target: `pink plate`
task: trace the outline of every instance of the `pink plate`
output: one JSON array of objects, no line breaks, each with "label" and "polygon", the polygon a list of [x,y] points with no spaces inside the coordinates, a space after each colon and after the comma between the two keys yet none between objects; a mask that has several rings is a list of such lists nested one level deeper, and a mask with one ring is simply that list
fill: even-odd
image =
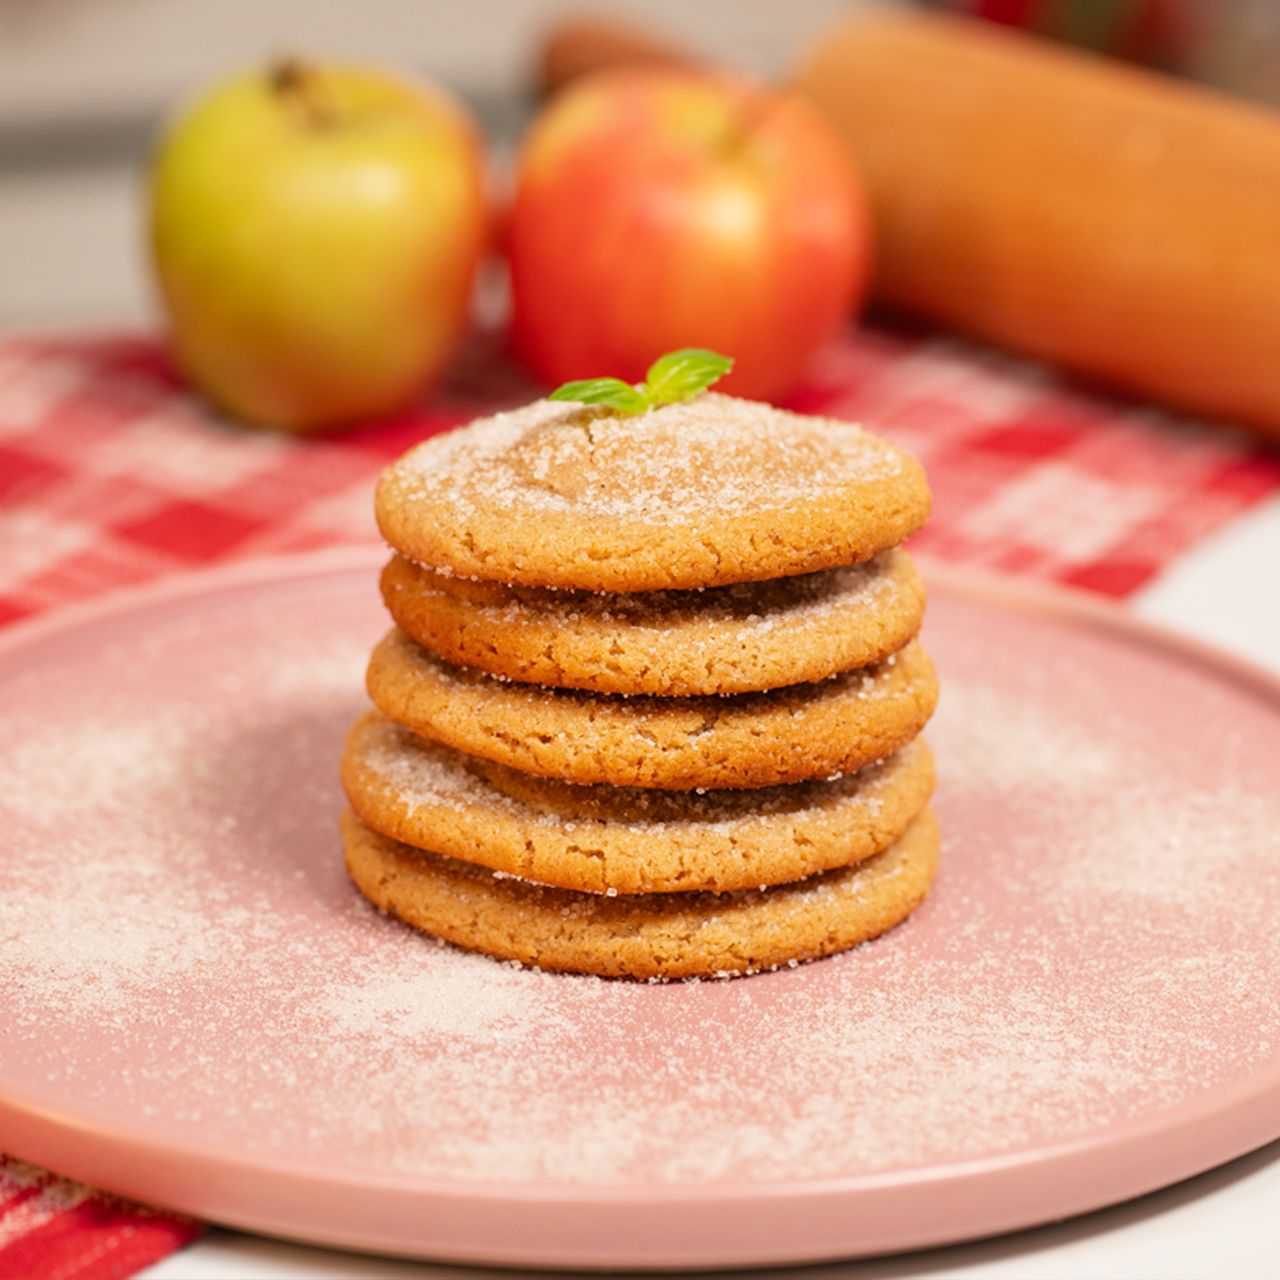
[{"label": "pink plate", "polygon": [[529,972],[442,947],[372,912],[345,881],[334,823],[341,802],[334,771],[344,729],[362,705],[362,659],[384,624],[373,583],[379,555],[365,550],[217,572],[11,631],[0,652],[0,1148],[124,1194],[237,1226],[321,1243],[447,1259],[559,1267],[685,1267],[794,1262],[924,1246],[1035,1224],[1137,1195],[1229,1159],[1280,1135],[1280,683],[1094,604],[935,572],[927,637],[944,677],[944,702],[930,734],[939,760],[944,867],[929,902],[895,933],[840,958],[746,980],[651,986]]}]

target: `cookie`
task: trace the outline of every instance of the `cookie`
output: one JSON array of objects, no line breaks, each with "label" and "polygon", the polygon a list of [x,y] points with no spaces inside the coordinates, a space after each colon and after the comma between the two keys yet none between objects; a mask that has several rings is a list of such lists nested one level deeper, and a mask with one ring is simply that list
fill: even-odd
[{"label": "cookie", "polygon": [[487,868],[421,851],[372,832],[350,811],[343,817],[347,870],[361,893],[376,906],[411,925],[465,948],[543,968],[606,976],[657,979],[722,976],[748,973],[832,954],[880,934],[905,918],[923,900],[935,873],[940,835],[935,818],[927,808],[890,848],[862,862],[790,884],[728,893],[657,894],[614,898],[551,888],[512,878],[497,878]]},{"label": "cookie", "polygon": [[760,787],[849,773],[890,755],[918,735],[934,709],[938,689],[933,665],[916,640],[880,663],[812,683],[765,692],[683,699],[606,695],[511,683],[444,662],[399,630],[392,630],[375,648],[366,674],[369,696],[385,714],[427,738],[523,772],[572,782],[675,789]]},{"label": "cookie", "polygon": [[543,400],[419,444],[383,472],[376,494],[377,521],[388,543],[405,556],[441,573],[526,586],[633,592],[704,587],[794,575],[854,563],[898,544],[924,523],[930,499],[921,465],[888,442],[845,421],[794,414],[765,404],[709,393],[632,417],[614,416],[603,409]]},{"label": "cookie", "polygon": [[886,761],[841,778],[749,791],[671,792],[579,785],[532,777],[427,741],[373,711],[353,726],[342,761],[342,781],[353,809],[367,826],[388,838],[514,876],[580,892],[625,894],[731,890],[792,881],[875,855],[896,840],[929,800],[933,784],[932,758],[923,741],[911,743]]},{"label": "cookie", "polygon": [[380,577],[383,598],[397,626],[446,660],[516,681],[605,693],[689,696],[757,691],[820,679],[883,659],[906,644],[920,630],[925,598],[924,587],[906,552],[893,549],[859,564],[771,581],[697,590],[621,594],[529,588],[446,577],[396,555]]}]

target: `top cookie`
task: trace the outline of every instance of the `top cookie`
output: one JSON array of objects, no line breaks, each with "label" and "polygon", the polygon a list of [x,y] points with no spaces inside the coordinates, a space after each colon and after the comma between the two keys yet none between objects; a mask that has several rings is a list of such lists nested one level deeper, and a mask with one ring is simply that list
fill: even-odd
[{"label": "top cookie", "polygon": [[930,497],[921,465],[886,441],[846,421],[800,415],[751,401],[711,393],[624,418],[596,408],[543,400],[417,445],[382,474],[375,506],[381,533],[396,550],[439,573],[530,586],[625,592],[706,587],[792,575],[858,562],[899,543],[923,524]]}]

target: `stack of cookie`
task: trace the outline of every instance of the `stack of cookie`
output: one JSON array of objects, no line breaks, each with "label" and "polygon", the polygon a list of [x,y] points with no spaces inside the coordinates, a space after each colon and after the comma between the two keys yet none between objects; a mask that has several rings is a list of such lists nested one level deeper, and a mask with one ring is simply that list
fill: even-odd
[{"label": "stack of cookie", "polygon": [[917,640],[924,591],[901,542],[926,519],[929,494],[920,465],[888,443],[854,426],[710,393],[629,418],[587,406],[541,401],[419,445],[385,471],[376,498],[378,521],[395,554],[382,575],[382,594],[396,626],[375,649],[367,675],[374,709],[352,729],[342,767],[352,811],[343,819],[348,870],[362,893],[383,910],[461,946],[551,969],[648,979],[753,972],[841,951],[894,925],[920,903],[934,875],[939,837],[929,810],[933,763],[918,735],[936,704],[935,672]]}]

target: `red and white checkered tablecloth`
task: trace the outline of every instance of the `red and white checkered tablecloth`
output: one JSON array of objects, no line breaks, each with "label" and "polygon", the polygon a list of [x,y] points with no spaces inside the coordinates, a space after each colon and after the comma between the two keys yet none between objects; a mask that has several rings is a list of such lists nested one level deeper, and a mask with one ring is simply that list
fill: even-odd
[{"label": "red and white checkered tablecloth", "polygon": [[[371,512],[371,485],[380,467],[411,443],[491,409],[521,402],[537,394],[493,342],[477,341],[464,355],[450,385],[419,412],[340,435],[308,441],[244,430],[215,418],[178,383],[160,346],[148,339],[48,340],[0,339],[0,623],[20,619],[74,600],[215,562],[377,539]],[[935,495],[934,519],[912,546],[935,557],[1122,596],[1138,588],[1191,545],[1280,486],[1280,455],[1245,437],[1083,391],[1038,368],[949,340],[874,327],[849,335],[823,353],[793,407],[860,420],[912,450],[926,465]],[[185,1220],[135,1207],[0,1156],[0,1280],[109,1280],[131,1274],[191,1239],[199,1228]]]}]

